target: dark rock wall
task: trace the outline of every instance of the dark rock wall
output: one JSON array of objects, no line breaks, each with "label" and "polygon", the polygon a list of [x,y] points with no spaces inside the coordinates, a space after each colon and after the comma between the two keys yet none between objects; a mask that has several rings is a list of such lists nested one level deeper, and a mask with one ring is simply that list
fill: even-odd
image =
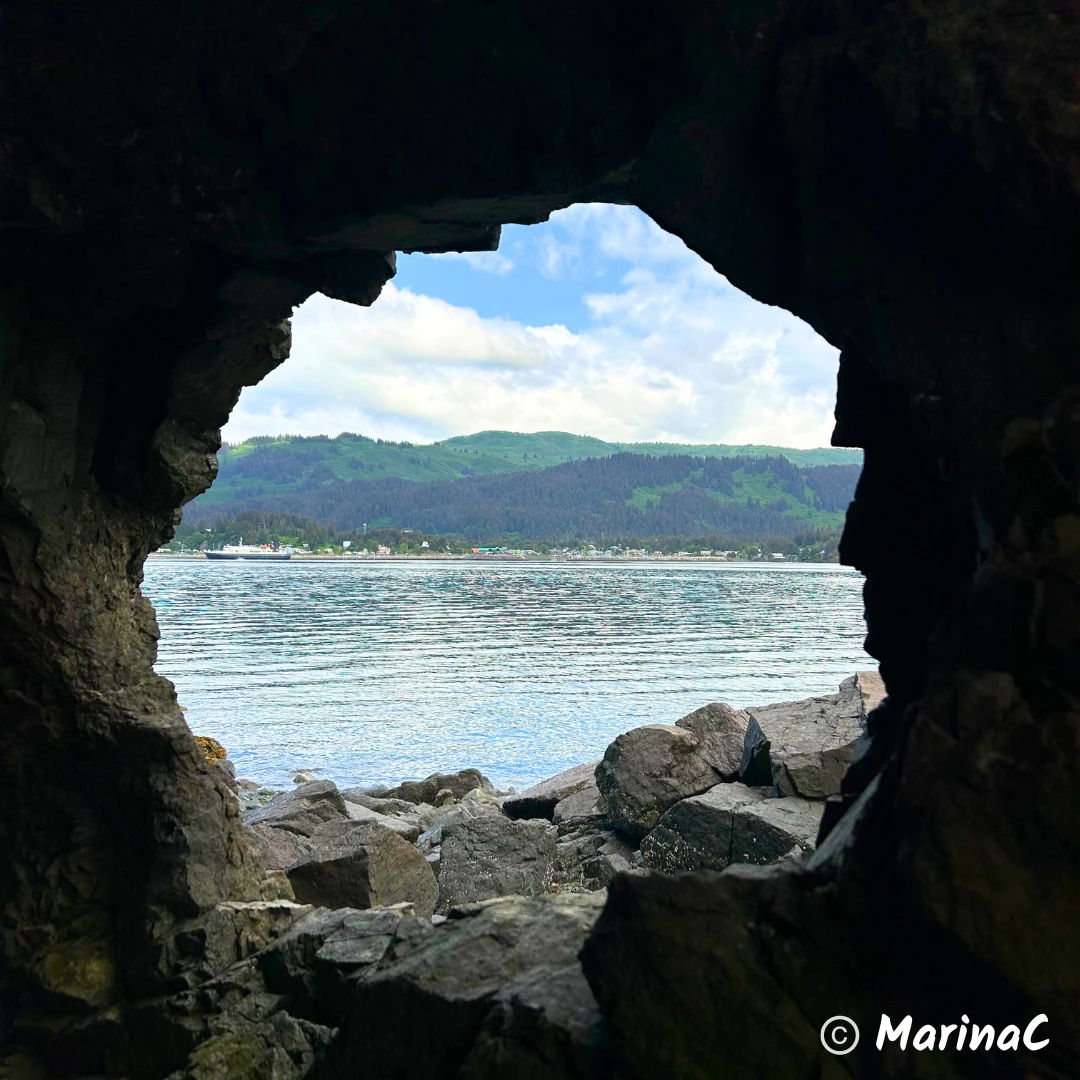
[{"label": "dark rock wall", "polygon": [[[657,899],[658,910],[704,910],[672,981],[688,981],[697,955],[715,966],[751,947],[760,999],[791,1004],[794,1075],[811,1075],[817,1001],[797,972],[818,969],[822,987],[867,980],[871,956],[895,974],[939,945],[961,989],[975,978],[1032,1003],[1056,1002],[1064,1032],[1080,1013],[1076,808],[1080,524],[1077,347],[1080,342],[1080,114],[1076,9],[1056,0],[962,2],[530,3],[66,3],[47,0],[5,9],[0,51],[0,751],[4,1020],[24,1031],[68,1031],[72,1069],[124,1059],[123,1005],[206,973],[198,919],[220,899],[258,896],[261,869],[241,836],[223,787],[193,746],[169,684],[152,674],[157,626],[139,587],[144,556],[168,536],[177,508],[211,483],[219,429],[241,390],[287,358],[289,311],[313,291],[370,304],[393,269],[391,251],[493,248],[500,223],[539,221],[557,207],[592,199],[636,203],[754,297],[793,310],[842,350],[835,441],[867,448],[866,466],[845,534],[843,556],[867,575],[868,642],[891,692],[828,828],[863,791],[855,837],[822,862],[813,881],[716,879]],[[733,1075],[768,1075],[740,1027],[723,1046],[684,1040],[662,1069],[640,1038],[633,961],[663,948],[664,931],[629,884],[614,892],[589,964],[616,1043],[631,1043],[646,1075],[706,1076],[725,1053]],[[784,909],[761,926],[805,961],[798,971],[768,958],[762,937],[726,939],[728,913]],[[744,983],[713,974],[702,1022],[731,1011]],[[668,1032],[686,1023],[647,994]],[[919,948],[884,948],[892,925]]]}]

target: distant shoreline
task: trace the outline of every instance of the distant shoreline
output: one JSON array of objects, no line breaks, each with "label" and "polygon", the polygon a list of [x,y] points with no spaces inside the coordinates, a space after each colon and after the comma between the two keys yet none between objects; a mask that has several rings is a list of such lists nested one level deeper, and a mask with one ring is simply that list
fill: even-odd
[{"label": "distant shoreline", "polygon": [[[454,562],[485,564],[521,564],[555,566],[573,565],[698,564],[730,565],[750,567],[815,566],[829,566],[853,569],[835,561],[823,560],[817,561],[790,559],[776,560],[728,558],[720,556],[678,555],[586,558],[552,558],[548,556],[515,556],[460,554],[445,553],[441,554],[403,554],[356,556],[337,555],[293,554],[289,560],[280,560],[281,563],[350,564],[356,565],[371,564]],[[207,561],[203,553],[160,552],[149,553],[148,560]]]}]

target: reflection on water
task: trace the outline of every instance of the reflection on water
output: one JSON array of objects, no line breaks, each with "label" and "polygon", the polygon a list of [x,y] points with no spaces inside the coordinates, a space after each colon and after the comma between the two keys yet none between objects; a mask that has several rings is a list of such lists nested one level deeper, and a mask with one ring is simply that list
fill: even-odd
[{"label": "reflection on water", "polygon": [[282,785],[290,769],[318,766],[341,785],[389,782],[474,765],[500,785],[523,786],[577,763],[598,758],[614,735],[644,723],[670,722],[711,700],[742,706],[835,691],[839,680],[872,663],[863,650],[862,576],[837,566],[477,564],[473,563],[263,564],[161,559],[148,563],[144,591],[155,604],[162,633],[156,670],[173,680],[193,731],[216,737],[227,747],[240,775]]}]

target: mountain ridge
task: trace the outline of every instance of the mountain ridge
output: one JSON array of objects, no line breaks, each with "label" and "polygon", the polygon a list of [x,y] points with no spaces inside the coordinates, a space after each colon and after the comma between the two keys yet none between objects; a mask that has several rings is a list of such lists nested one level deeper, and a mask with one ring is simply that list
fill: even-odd
[{"label": "mountain ridge", "polygon": [[831,464],[844,465],[862,464],[862,451],[838,448],[799,449],[750,444],[619,443],[557,431],[526,433],[491,430],[425,444],[378,439],[347,432],[334,436],[256,436],[236,444],[225,444],[219,454],[219,476],[211,489],[189,504],[188,513],[212,513],[232,504],[295,493],[337,481],[385,479],[438,480],[542,469],[567,462],[610,456],[626,452],[652,456],[727,457],[782,457],[799,467]]},{"label": "mountain ridge", "polygon": [[[721,535],[746,539],[804,533],[838,534],[861,468],[857,465],[798,466],[781,456],[694,457],[681,454],[656,456],[623,452],[526,470],[421,481],[394,476],[317,480],[292,491],[251,490],[201,511],[201,521],[210,523],[251,510],[292,513],[341,533],[367,528],[417,529],[429,534],[466,536],[482,542],[522,539],[544,542],[609,541],[631,537]],[[201,509],[192,502],[185,514],[185,525],[192,529]]]}]

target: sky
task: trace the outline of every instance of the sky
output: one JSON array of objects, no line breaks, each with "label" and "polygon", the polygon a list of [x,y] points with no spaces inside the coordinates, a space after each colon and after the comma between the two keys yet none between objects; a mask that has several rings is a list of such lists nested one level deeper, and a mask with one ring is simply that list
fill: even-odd
[{"label": "sky", "polygon": [[753,301],[635,207],[582,203],[553,214],[546,224],[504,227],[498,252],[398,256],[398,272],[371,308],[357,307],[316,294],[294,312],[292,357],[255,387],[245,389],[222,435],[234,443],[254,435],[355,433],[421,443],[492,429],[530,432],[556,429],[616,441],[757,443],[806,448],[829,445],[839,353],[804,323],[786,311]]}]

